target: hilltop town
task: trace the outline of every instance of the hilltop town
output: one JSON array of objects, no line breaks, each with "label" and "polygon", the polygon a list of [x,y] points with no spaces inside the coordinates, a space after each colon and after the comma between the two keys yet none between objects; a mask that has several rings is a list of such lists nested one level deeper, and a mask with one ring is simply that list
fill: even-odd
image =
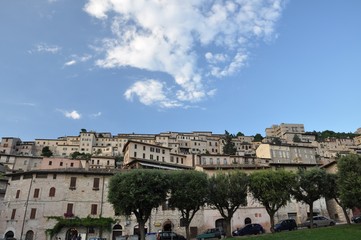
[{"label": "hilltop town", "polygon": [[[0,180],[0,234],[13,237],[26,236],[38,236],[34,239],[51,239],[46,233],[47,229],[53,228],[56,223],[53,217],[73,218],[77,216],[82,218],[89,217],[95,218],[108,217],[115,221],[110,232],[106,233],[107,239],[116,239],[121,236],[137,234],[137,225],[134,216],[116,216],[111,205],[107,200],[107,189],[111,176],[118,172],[134,169],[145,168],[171,170],[183,170],[192,169],[204,172],[211,176],[218,171],[230,171],[238,169],[248,173],[264,169],[283,169],[291,171],[319,167],[331,172],[335,172],[338,158],[350,153],[361,154],[361,132],[337,134],[331,131],[319,132],[306,132],[303,124],[292,124],[282,123],[265,129],[265,135],[245,136],[241,133],[233,134],[216,134],[205,131],[183,132],[164,132],[157,134],[137,134],[133,133],[112,135],[111,133],[82,130],[77,135],[59,137],[55,139],[36,139],[32,141],[24,141],[15,137],[2,137],[0,147],[0,171],[3,176]],[[148,224],[147,232],[155,232],[161,230],[170,230],[183,233],[182,225],[178,211],[169,208],[166,202],[156,210]],[[263,207],[249,195],[248,206],[238,210],[233,219],[233,227],[239,227],[249,220],[269,226],[269,220]],[[213,209],[204,207],[195,217],[191,225],[191,235],[194,236],[206,229],[222,225],[222,217]],[[276,219],[293,218],[299,223],[307,218],[307,205],[293,201],[277,212]],[[338,222],[345,222],[342,211],[334,202],[321,199],[314,204],[315,213],[329,217]],[[98,236],[100,229],[96,228],[64,228],[57,235],[63,239],[69,239],[69,235],[76,234],[85,237]],[[229,151],[228,145],[232,146]]]}]

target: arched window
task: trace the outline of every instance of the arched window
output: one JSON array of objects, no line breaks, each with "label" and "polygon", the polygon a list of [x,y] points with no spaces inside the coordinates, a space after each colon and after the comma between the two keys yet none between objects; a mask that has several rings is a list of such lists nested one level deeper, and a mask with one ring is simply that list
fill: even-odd
[{"label": "arched window", "polygon": [[56,190],[55,187],[51,187],[49,191],[49,197],[54,197],[55,195]]},{"label": "arched window", "polygon": [[26,233],[25,240],[34,240],[34,232],[30,230]]}]

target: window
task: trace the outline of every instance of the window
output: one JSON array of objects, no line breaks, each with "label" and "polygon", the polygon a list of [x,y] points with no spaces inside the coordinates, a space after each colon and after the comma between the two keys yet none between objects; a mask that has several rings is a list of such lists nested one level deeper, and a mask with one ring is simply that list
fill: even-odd
[{"label": "window", "polygon": [[34,188],[34,193],[33,197],[36,198],[40,197],[39,196],[39,193],[40,189],[36,188],[35,190]]},{"label": "window", "polygon": [[49,191],[49,197],[54,197],[55,195],[56,189],[53,187],[51,187]]},{"label": "window", "polygon": [[69,213],[72,213],[73,211],[73,204],[72,203],[68,203],[67,206],[67,211],[65,212]]},{"label": "window", "polygon": [[30,214],[30,219],[35,219],[36,213],[36,208],[32,208]]},{"label": "window", "polygon": [[134,152],[134,156],[136,159],[137,155],[137,152]]},{"label": "window", "polygon": [[15,218],[16,213],[16,209],[13,209],[12,212],[11,216],[11,220],[14,220]]},{"label": "window", "polygon": [[146,150],[146,146],[143,146],[143,150],[145,151]]},{"label": "window", "polygon": [[91,215],[96,215],[97,213],[97,204],[92,204],[91,207]]},{"label": "window", "polygon": [[57,174],[53,174],[53,179],[56,179],[57,178]]},{"label": "window", "polygon": [[143,159],[145,159],[145,153],[143,153]]},{"label": "window", "polygon": [[151,153],[150,155],[150,159],[152,160],[153,159],[153,155]]},{"label": "window", "polygon": [[70,166],[73,167],[74,165],[74,163],[71,163]]},{"label": "window", "polygon": [[134,148],[137,149],[137,144],[136,145],[135,143]]},{"label": "window", "polygon": [[52,165],[52,161],[49,161],[49,165],[51,166]]},{"label": "window", "polygon": [[93,185],[93,190],[99,190],[99,188],[100,178],[94,178]]},{"label": "window", "polygon": [[17,190],[16,194],[16,198],[19,198],[20,194],[20,190]]},{"label": "window", "polygon": [[76,189],[76,179],[77,181],[76,177],[71,177],[70,182],[70,189]]},{"label": "window", "polygon": [[60,162],[60,166],[63,166],[63,162]]}]

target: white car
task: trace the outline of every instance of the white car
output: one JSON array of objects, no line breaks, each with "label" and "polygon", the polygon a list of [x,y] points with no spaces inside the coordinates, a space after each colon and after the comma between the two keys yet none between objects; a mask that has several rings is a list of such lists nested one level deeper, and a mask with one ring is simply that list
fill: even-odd
[{"label": "white car", "polygon": [[[313,219],[313,227],[333,226],[336,224],[334,220],[327,218],[323,216],[314,216]],[[308,220],[302,224],[304,226],[310,228],[311,223],[310,220]]]}]

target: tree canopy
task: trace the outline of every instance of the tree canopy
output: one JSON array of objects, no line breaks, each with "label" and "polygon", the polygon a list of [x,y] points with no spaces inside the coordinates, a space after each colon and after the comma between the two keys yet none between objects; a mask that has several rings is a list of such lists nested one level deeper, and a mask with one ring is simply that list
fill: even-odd
[{"label": "tree canopy", "polygon": [[271,231],[273,231],[274,223],[274,215],[281,207],[286,206],[291,197],[290,193],[295,184],[296,176],[292,172],[280,171],[265,170],[255,172],[250,175],[250,179],[249,188],[254,198],[258,200],[265,208],[270,217],[271,227]]},{"label": "tree canopy", "polygon": [[351,208],[358,207],[356,208],[361,208],[361,156],[354,154],[350,154],[340,158],[337,163],[338,169],[338,174],[339,176],[338,181],[340,193],[340,200],[344,203],[346,207]]},{"label": "tree canopy", "polygon": [[225,229],[227,237],[231,237],[231,227],[230,223],[234,213],[241,206],[247,206],[247,191],[249,179],[247,175],[243,172],[237,171],[225,173],[221,172],[216,174],[209,178],[208,189],[207,203],[212,207],[218,210],[221,215],[224,219],[226,223],[226,229]]},{"label": "tree canopy", "polygon": [[340,198],[340,187],[338,183],[339,176],[338,174],[330,173],[326,173],[326,179],[327,177],[326,183],[325,198],[328,199],[332,199],[336,201],[336,202],[342,209],[347,222],[349,224],[351,223],[350,220],[349,216],[347,212],[347,208],[346,206]]},{"label": "tree canopy", "polygon": [[263,138],[263,136],[261,134],[257,133],[254,137],[253,142],[262,142]]},{"label": "tree canopy", "polygon": [[153,208],[156,208],[166,201],[166,199],[170,183],[169,178],[166,172],[161,170],[143,169],[137,169],[127,172],[123,172],[113,176],[110,181],[109,186],[108,200],[112,204],[116,214],[130,216],[133,212],[136,217],[139,227],[141,240],[145,240],[145,235],[144,230],[145,224],[148,220]]},{"label": "tree canopy", "polygon": [[170,188],[170,197],[168,200],[170,208],[171,207],[177,208],[180,212],[182,217],[184,226],[186,230],[186,235],[188,240],[190,239],[190,234],[189,227],[192,220],[197,211],[204,205],[206,199],[207,191],[207,185],[208,183],[207,176],[205,173],[193,170],[186,171],[178,171],[170,172],[170,177],[171,181]]},{"label": "tree canopy", "polygon": [[41,156],[48,157],[49,157],[53,156],[53,152],[50,150],[49,146],[44,146],[46,147],[43,147],[42,151]]}]

